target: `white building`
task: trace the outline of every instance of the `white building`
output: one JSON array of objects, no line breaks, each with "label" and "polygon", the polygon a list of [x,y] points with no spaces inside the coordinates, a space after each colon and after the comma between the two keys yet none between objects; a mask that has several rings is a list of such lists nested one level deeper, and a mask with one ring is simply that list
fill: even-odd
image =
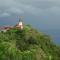
[{"label": "white building", "polygon": [[20,19],[17,25],[16,23],[16,28],[21,29],[23,29],[23,23]]}]

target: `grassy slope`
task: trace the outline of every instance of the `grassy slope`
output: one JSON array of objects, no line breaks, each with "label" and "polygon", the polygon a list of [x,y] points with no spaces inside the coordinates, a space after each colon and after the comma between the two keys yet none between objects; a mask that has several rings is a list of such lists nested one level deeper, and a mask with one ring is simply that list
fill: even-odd
[{"label": "grassy slope", "polygon": [[50,60],[48,59],[53,60],[60,60],[60,48],[55,45],[55,44],[51,42],[50,36],[49,36],[37,31],[37,30],[34,29],[29,26],[25,26],[23,30],[19,30],[14,28],[15,29],[12,29],[4,33],[5,32],[0,32],[0,60],[10,60],[8,59],[13,60]]}]

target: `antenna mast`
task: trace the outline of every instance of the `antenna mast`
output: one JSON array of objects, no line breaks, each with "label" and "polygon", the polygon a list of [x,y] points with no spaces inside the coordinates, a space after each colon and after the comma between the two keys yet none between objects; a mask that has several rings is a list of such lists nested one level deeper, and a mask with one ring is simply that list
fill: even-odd
[{"label": "antenna mast", "polygon": [[19,18],[19,22],[23,20],[23,16],[20,16]]}]

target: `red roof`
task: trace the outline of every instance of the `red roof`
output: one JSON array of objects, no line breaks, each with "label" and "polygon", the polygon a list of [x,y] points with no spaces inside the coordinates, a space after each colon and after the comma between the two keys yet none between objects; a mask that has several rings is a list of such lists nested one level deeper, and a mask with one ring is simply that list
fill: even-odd
[{"label": "red roof", "polygon": [[11,29],[13,27],[11,26],[0,26],[0,30],[4,30]]}]

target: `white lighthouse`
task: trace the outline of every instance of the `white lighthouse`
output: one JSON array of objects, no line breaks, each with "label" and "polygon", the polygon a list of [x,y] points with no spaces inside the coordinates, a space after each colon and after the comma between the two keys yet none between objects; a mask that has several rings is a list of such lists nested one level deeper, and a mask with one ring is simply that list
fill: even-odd
[{"label": "white lighthouse", "polygon": [[22,28],[23,30],[23,23],[20,19],[18,24],[21,30]]},{"label": "white lighthouse", "polygon": [[21,29],[23,29],[23,25],[22,18],[20,18],[18,24],[16,24],[16,28],[23,30]]}]

